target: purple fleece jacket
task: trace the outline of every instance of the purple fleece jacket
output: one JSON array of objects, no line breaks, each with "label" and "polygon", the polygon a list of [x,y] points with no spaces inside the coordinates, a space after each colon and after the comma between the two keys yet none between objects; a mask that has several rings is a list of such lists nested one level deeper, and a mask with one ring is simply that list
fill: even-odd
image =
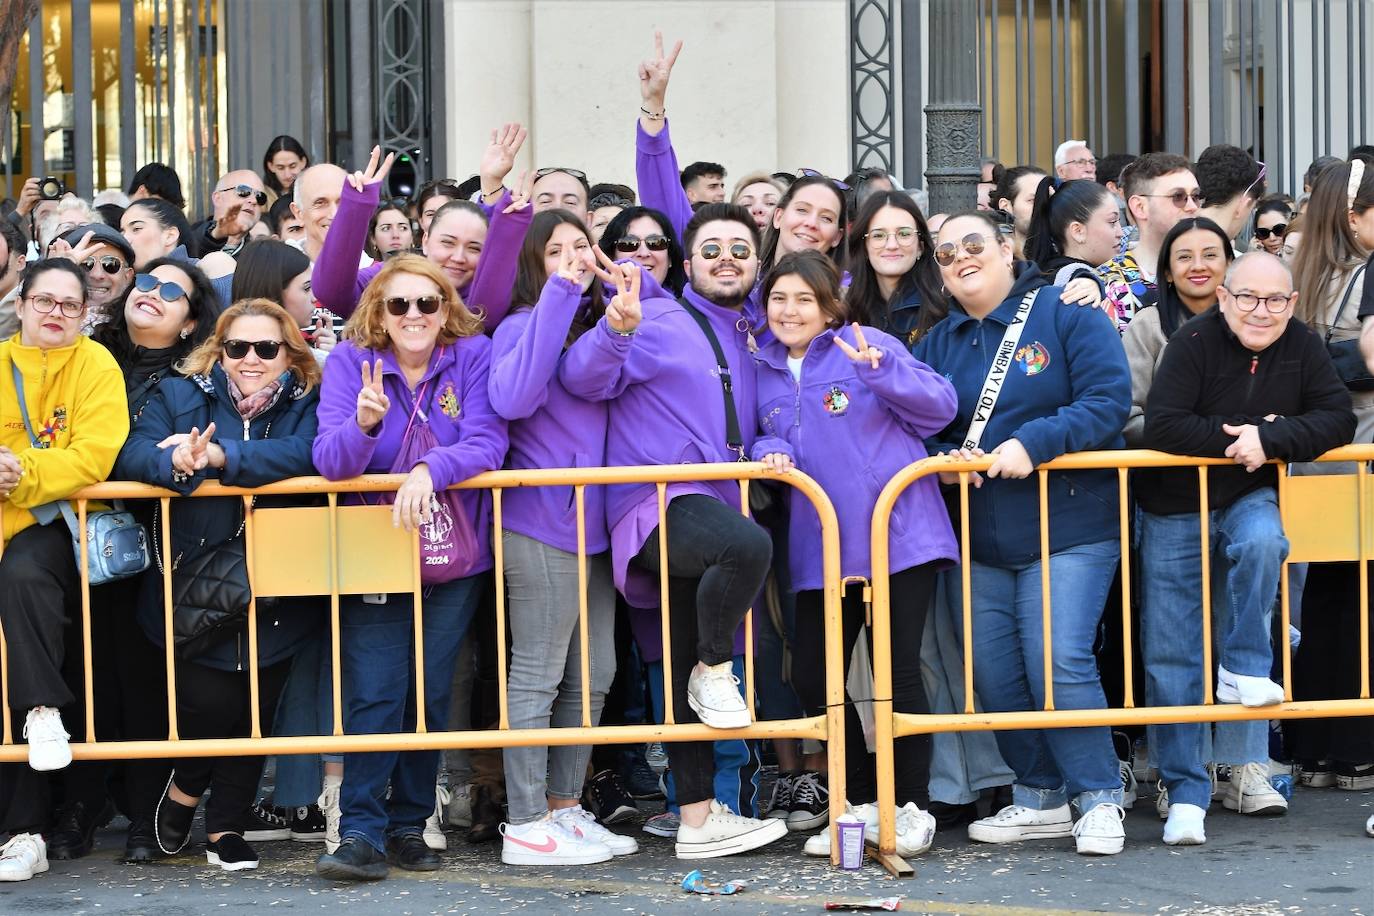
[{"label": "purple fleece jacket", "polygon": [[[325,364],[318,412],[320,428],[313,445],[313,460],[320,473],[331,480],[347,479],[366,473],[389,473],[401,448],[415,398],[423,388],[426,397],[420,406],[440,444],[425,455],[436,492],[483,472],[500,468],[507,448],[506,422],[492,409],[487,393],[492,341],[478,334],[435,349],[420,384],[412,394],[392,351],[361,350],[352,340],[340,341]],[[362,384],[361,367],[364,360],[383,362],[383,385],[391,407],[372,433],[363,433],[356,420],[357,396]],[[461,490],[461,501],[473,522],[481,554],[472,572],[479,572],[492,568],[490,541],[490,497],[485,491]]]},{"label": "purple fleece jacket", "polygon": [[[341,317],[350,316],[367,285],[383,266],[381,262],[359,269],[357,265],[365,244],[368,224],[380,200],[380,184],[367,185],[361,193],[345,182],[336,216],[330,226],[312,275],[312,293],[323,306]],[[508,189],[495,206],[482,252],[470,283],[458,291],[469,310],[483,310],[485,327],[488,333],[498,326],[508,311],[515,278],[517,256],[532,217],[531,207],[509,214],[501,212],[512,200]]]},{"label": "purple fleece jacket", "polygon": [[[559,370],[559,378],[572,395],[591,401],[610,401],[606,462],[608,466],[727,462],[738,460],[727,448],[724,403],[718,367],[712,348],[699,326],[677,301],[670,298],[642,298],[643,318],[635,334],[625,337],[612,331],[604,318],[569,349]],[[609,486],[606,504],[616,585],[631,605],[656,607],[659,595],[657,578],[629,564],[658,524],[656,488],[651,484]],[[733,378],[733,393],[746,452],[753,443],[753,424],[748,421],[756,412],[755,373],[744,330],[739,327],[741,312],[711,304],[688,286],[684,297],[707,317],[723,349]],[[733,481],[671,483],[666,490],[668,500],[687,494],[707,495],[737,507],[740,487]]]},{"label": "purple fleece jacket", "polygon": [[[863,327],[864,340],[884,353],[876,370],[867,361],[853,362],[833,341],[836,336],[858,349],[852,327],[826,331],[812,340],[803,359],[801,382],[796,383],[787,365],[787,349],[775,340],[757,353],[760,437],[751,450],[755,461],[772,452],[789,454],[799,469],[816,479],[833,501],[839,520],[842,575],[870,577],[870,525],[879,492],[899,470],[928,456],[922,440],[946,428],[959,407],[955,390],[945,378],[914,358],[900,341],[874,328]],[[958,559],[957,543],[934,476],[913,483],[896,502],[890,525],[890,571],[895,572],[933,561]],[[823,588],[820,521],[808,498],[794,491],[791,497],[789,551],[794,590]]]}]

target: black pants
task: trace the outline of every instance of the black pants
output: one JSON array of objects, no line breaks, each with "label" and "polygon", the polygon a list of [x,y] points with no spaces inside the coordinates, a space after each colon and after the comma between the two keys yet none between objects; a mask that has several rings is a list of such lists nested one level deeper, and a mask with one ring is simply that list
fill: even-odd
[{"label": "black pants", "polygon": [[[763,585],[771,558],[771,543],[766,531],[725,503],[703,495],[693,494],[674,498],[667,507],[670,631],[665,651],[671,651],[673,710],[677,722],[699,722],[687,701],[687,680],[698,660],[712,666],[733,660],[734,634]],[[666,743],[680,806],[712,799],[715,766],[712,742],[670,742]],[[659,575],[660,529],[654,529],[633,562],[649,571]]]},{"label": "black pants", "polygon": [[33,525],[15,534],[6,545],[0,563],[0,618],[8,648],[7,668],[10,707],[22,721],[30,709],[41,706],[59,708],[70,705],[76,697],[63,674],[67,629],[74,619],[79,621],[81,604],[80,579],[75,563],[70,531],[61,518],[47,525]]},{"label": "black pants", "polygon": [[[225,671],[178,659],[176,665],[177,711],[180,737],[185,739],[247,737],[251,731],[249,681],[247,673]],[[242,833],[244,816],[254,801],[264,761],[264,756],[189,757],[174,764],[174,781],[178,788],[189,795],[199,797],[208,788],[212,790],[205,811],[206,834],[222,832]],[[272,716],[290,668],[290,659],[259,669],[259,700],[260,720],[265,732],[270,731]]]},{"label": "black pants", "polygon": [[[890,575],[893,708],[896,712],[926,714],[930,712],[922,681],[920,657],[926,616],[934,594],[936,575],[933,564],[925,564]],[[822,715],[826,709],[825,681],[824,594],[821,590],[807,590],[797,593],[796,639],[793,649],[794,687],[808,715]],[[897,805],[914,802],[923,810],[929,806],[929,780],[932,736],[924,734],[899,738],[894,743],[895,795]],[[848,801],[858,805],[876,800],[875,762],[866,749],[861,723],[854,703],[845,703],[845,748]],[[853,583],[844,591],[842,611],[844,663],[847,681],[855,639],[866,630],[861,584]]]}]

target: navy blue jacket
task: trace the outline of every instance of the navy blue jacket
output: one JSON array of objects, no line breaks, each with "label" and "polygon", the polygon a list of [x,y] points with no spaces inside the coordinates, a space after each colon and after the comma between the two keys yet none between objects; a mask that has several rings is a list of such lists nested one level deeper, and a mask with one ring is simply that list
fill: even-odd
[{"label": "navy blue jacket", "polygon": [[[316,475],[310,452],[317,429],[318,386],[306,394],[289,382],[273,406],[246,425],[229,396],[225,372],[216,365],[209,376],[164,378],[138,418],[116,462],[113,478],[143,482],[190,495],[207,479],[215,478],[225,485],[254,487],[293,477]],[[242,522],[242,501],[235,497],[173,500],[171,557],[187,560],[234,537]],[[259,665],[266,666],[290,657],[321,625],[323,604],[317,599],[291,598],[258,607]],[[158,442],[173,434],[205,429],[212,420],[216,426],[215,442],[225,450],[225,468],[207,468],[186,480],[173,477],[172,448],[158,448]],[[162,575],[156,563],[143,575],[136,617],[150,639],[158,646],[165,644]],[[246,632],[218,644],[194,661],[221,670],[243,670],[248,664]],[[303,504],[303,497],[263,497],[256,501],[255,508]]]},{"label": "navy blue jacket", "polygon": [[[954,302],[949,315],[915,345],[913,355],[951,380],[960,397],[956,419],[927,445],[932,454],[956,448],[962,443],[994,355],[1026,292],[1039,289],[994,411],[979,444],[987,452],[1009,439],[1018,438],[1036,466],[1072,451],[1123,448],[1122,431],[1132,402],[1129,366],[1113,322],[1100,309],[1061,304],[1061,287],[1047,286],[1034,264],[1018,264],[1017,280],[1005,301],[980,322]],[[977,561],[993,565],[1021,565],[1040,558],[1038,484],[1035,474],[1023,480],[985,480],[981,489],[970,489],[971,551]],[[1053,472],[1048,481],[1051,551],[1119,538],[1117,478],[1113,470]]]}]

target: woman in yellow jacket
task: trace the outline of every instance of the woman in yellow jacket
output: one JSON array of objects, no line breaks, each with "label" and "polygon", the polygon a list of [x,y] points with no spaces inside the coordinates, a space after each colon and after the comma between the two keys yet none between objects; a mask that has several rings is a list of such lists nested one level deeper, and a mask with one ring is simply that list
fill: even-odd
[{"label": "woman in yellow jacket", "polygon": [[[0,561],[0,622],[7,644],[8,699],[16,732],[21,726],[29,745],[29,767],[9,767],[1,780],[9,797],[0,827],[14,836],[0,851],[0,881],[23,880],[48,868],[42,833],[50,810],[46,780],[33,771],[63,769],[72,759],[59,709],[75,702],[74,688],[64,676],[65,641],[75,638],[74,653],[80,651],[81,591],[71,534],[56,503],[107,477],[130,428],[122,372],[108,351],[80,333],[87,306],[86,276],[71,260],[49,259],[32,264],[24,276],[16,306],[21,332],[0,344],[0,519],[4,548]],[[28,420],[27,427],[19,398],[20,378]]]}]

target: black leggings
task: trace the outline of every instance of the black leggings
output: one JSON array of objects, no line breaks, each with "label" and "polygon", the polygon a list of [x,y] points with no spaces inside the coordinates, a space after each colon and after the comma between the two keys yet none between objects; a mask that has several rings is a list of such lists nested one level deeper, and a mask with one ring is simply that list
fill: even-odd
[{"label": "black leggings", "polygon": [[[890,580],[893,708],[896,712],[926,714],[930,712],[922,681],[920,655],[926,617],[934,592],[936,577],[935,564],[927,564],[892,573]],[[808,715],[822,715],[826,709],[825,681],[824,594],[822,590],[804,590],[797,594],[795,643],[793,649],[793,685]],[[929,806],[929,780],[932,739],[927,733],[896,739],[894,750],[896,804],[914,802],[923,810]],[[876,801],[875,761],[868,754],[858,713],[853,702],[845,702],[845,747],[847,796],[852,805]],[[844,670],[847,679],[854,645],[860,633],[871,639],[866,630],[861,584],[853,583],[845,590],[842,607]]]}]

